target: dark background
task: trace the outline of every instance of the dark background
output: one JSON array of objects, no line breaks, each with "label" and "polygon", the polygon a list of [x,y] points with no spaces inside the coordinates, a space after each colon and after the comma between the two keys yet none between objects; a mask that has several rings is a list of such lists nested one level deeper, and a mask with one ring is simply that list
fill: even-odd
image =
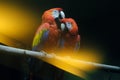
[{"label": "dark background", "polygon": [[[20,0],[14,1],[16,0],[14,0],[8,1],[15,4],[23,5],[25,7],[27,7],[32,10],[39,14],[40,13],[41,15],[41,11],[43,12],[48,9],[55,7],[62,7],[66,15],[66,17],[71,17],[75,19],[79,27],[79,32],[81,36],[81,48],[94,48],[104,51],[101,54],[105,55],[106,61],[103,63],[118,66],[120,66],[120,56],[119,45],[120,41],[119,37],[120,17],[120,8],[119,1],[105,0]],[[19,78],[21,73],[18,71],[14,69],[9,68],[5,66],[1,65],[0,68],[1,77],[5,78],[3,79],[6,80],[15,80],[15,79],[19,80],[21,78]],[[109,74],[109,72],[99,71],[95,73],[97,74],[90,74],[91,76],[90,75],[91,80],[109,80],[104,78],[106,78],[105,75],[108,76]],[[120,80],[119,74],[117,73],[110,73],[112,76],[111,80]],[[9,77],[6,77],[6,75],[9,75]],[[42,9],[40,8],[43,7]]]}]

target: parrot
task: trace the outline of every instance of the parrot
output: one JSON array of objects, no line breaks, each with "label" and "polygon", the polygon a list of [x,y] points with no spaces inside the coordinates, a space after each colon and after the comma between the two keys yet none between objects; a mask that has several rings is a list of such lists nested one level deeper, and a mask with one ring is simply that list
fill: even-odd
[{"label": "parrot", "polygon": [[42,21],[40,26],[39,26],[37,31],[36,32],[33,42],[32,46],[32,50],[38,51],[42,50],[49,53],[55,52],[53,51],[56,49],[58,45],[57,41],[58,42],[60,35],[61,31],[60,30],[60,24],[61,26],[60,21],[60,19],[65,18],[65,15],[61,8],[52,8],[52,9],[45,11],[43,15],[42,16]]},{"label": "parrot", "polygon": [[77,51],[80,49],[80,36],[78,32],[78,26],[74,19],[72,18],[65,18],[61,20],[61,26],[62,36],[61,34],[62,37],[61,38],[60,45],[63,50]]},{"label": "parrot", "polygon": [[[73,18],[64,18],[62,19],[61,20],[61,26],[60,27],[62,32],[61,33],[61,38],[59,42],[59,45],[61,49],[59,50],[61,51],[60,54],[63,50],[64,53],[68,53],[70,54],[66,54],[64,55],[70,56],[72,54],[73,56],[76,52],[77,54],[80,48],[80,36],[78,32],[78,26],[76,22]],[[81,80],[82,78],[75,76],[67,72],[63,71],[64,76],[63,79],[64,80],[74,80],[72,79],[77,80]]]},{"label": "parrot", "polygon": [[[61,27],[60,29],[61,24],[60,20],[64,18],[65,18],[65,13],[64,13],[62,8],[54,8],[47,10],[44,12],[42,16],[42,20],[40,25],[37,30],[33,39],[32,48],[33,51],[42,51],[48,53],[54,53],[57,49],[59,45],[58,43],[61,35]],[[37,79],[42,80],[63,80],[61,79],[56,78],[62,75],[62,72],[55,67],[45,62],[32,58],[30,58],[28,62],[29,62],[30,71],[29,78],[31,80],[39,80]],[[58,76],[57,74],[58,72]],[[36,76],[37,75],[39,76]]]}]

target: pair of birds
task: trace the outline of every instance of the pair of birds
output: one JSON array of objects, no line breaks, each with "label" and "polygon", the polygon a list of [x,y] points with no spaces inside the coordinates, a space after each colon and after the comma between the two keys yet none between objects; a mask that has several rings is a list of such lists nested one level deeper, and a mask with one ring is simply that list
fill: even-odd
[{"label": "pair of birds", "polygon": [[80,46],[80,35],[78,33],[78,27],[74,19],[70,18],[65,18],[65,13],[64,13],[62,8],[54,8],[50,9],[44,12],[42,16],[42,22],[40,26],[39,26],[37,31],[36,32],[34,39],[33,38],[32,50],[39,51],[43,50],[44,51],[48,53],[54,53],[55,50],[64,49],[78,50]]},{"label": "pair of birds", "polygon": [[[78,33],[78,27],[74,19],[70,18],[65,18],[65,13],[64,13],[62,8],[53,8],[44,12],[42,16],[42,20],[41,24],[38,28],[36,32],[33,40],[32,49],[34,51],[44,51],[48,53],[55,53],[56,55],[56,51],[60,52],[58,51],[64,50],[62,51],[69,50],[74,51],[79,50],[80,44],[80,35]],[[30,72],[31,72],[33,77],[29,78],[32,80],[61,80],[63,79],[63,75],[64,71],[58,69],[53,66],[42,61],[34,60],[36,59],[32,59],[28,62],[30,63]],[[38,75],[39,77],[40,78],[36,78],[33,76]]]}]

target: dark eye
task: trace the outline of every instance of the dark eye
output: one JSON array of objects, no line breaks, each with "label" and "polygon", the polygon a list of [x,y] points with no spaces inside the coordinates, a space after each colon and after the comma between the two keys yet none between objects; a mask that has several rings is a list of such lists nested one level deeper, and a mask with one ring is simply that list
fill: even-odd
[{"label": "dark eye", "polygon": [[58,10],[54,10],[55,14],[57,11]]}]

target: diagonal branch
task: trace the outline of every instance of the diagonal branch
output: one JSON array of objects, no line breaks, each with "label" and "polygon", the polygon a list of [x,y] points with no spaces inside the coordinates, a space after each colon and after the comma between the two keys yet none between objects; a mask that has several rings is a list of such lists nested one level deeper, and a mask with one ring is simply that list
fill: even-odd
[{"label": "diagonal branch", "polygon": [[[55,55],[51,54],[48,54],[44,52],[39,52],[28,50],[16,48],[6,46],[0,45],[0,52],[9,53],[9,54],[22,55],[26,55],[40,59],[59,68],[64,70],[73,74],[81,77],[82,75],[82,77],[85,76],[84,70],[81,69],[79,65],[79,68],[75,66],[74,65],[74,64],[69,63],[66,61],[65,60],[66,58],[65,57],[61,57],[54,54]],[[70,61],[71,59],[73,63],[81,63],[83,66],[83,64],[99,68],[103,70],[105,70],[113,72],[119,72],[120,74],[120,67],[116,66],[114,66],[102,64],[92,62],[88,62],[75,59],[73,59],[69,58],[68,60]],[[57,63],[61,63],[62,65],[57,64]]]}]

